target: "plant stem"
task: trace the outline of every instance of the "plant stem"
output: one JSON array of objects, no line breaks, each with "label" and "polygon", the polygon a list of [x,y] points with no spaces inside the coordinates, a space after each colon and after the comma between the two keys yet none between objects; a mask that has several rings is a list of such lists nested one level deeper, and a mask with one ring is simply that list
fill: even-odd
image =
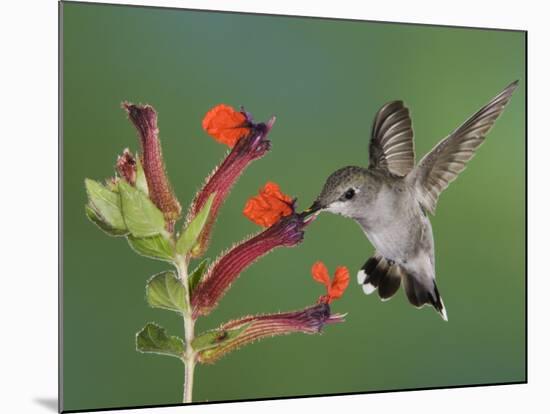
[{"label": "plant stem", "polygon": [[194,371],[196,363],[196,354],[192,347],[192,343],[195,335],[194,330],[194,326],[195,322],[192,316],[192,307],[190,297],[187,264],[186,258],[177,259],[176,265],[178,273],[178,276],[184,285],[186,292],[186,297],[187,311],[183,313],[183,317],[185,336],[185,354],[183,358],[185,369],[185,374],[183,390],[183,403],[188,403],[192,402],[192,398],[194,377]]},{"label": "plant stem", "polygon": [[194,321],[190,313],[184,317],[186,345],[185,372],[185,379],[183,395],[183,402],[188,403],[192,402],[193,387],[194,379],[194,371],[196,360],[196,356],[194,351],[192,348],[191,343],[194,338]]}]

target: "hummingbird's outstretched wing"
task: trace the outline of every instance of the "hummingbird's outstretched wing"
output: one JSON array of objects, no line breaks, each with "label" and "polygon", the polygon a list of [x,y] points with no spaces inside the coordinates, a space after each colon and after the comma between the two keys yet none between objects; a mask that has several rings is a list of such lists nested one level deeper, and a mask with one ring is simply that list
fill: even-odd
[{"label": "hummingbird's outstretched wing", "polygon": [[414,167],[415,158],[414,149],[412,123],[409,114],[409,110],[404,105],[402,101],[393,101],[384,105],[376,114],[373,125],[369,149],[370,161],[369,168],[382,169],[394,175],[401,176],[406,176]]},{"label": "hummingbird's outstretched wing", "polygon": [[419,202],[427,210],[434,214],[439,195],[465,168],[467,163],[474,155],[476,150],[481,144],[510,99],[512,94],[517,87],[519,81],[515,81],[508,86],[500,93],[447,137],[441,141],[427,154],[423,158],[407,178],[414,185]]}]

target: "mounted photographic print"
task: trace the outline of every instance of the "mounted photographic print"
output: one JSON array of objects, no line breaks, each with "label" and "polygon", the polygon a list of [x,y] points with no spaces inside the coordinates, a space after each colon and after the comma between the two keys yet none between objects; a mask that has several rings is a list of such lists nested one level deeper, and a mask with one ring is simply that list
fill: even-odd
[{"label": "mounted photographic print", "polygon": [[63,411],[159,406],[518,383],[526,382],[526,32],[518,31],[146,7],[62,2],[60,6],[61,189],[62,195],[60,298],[60,403]]}]

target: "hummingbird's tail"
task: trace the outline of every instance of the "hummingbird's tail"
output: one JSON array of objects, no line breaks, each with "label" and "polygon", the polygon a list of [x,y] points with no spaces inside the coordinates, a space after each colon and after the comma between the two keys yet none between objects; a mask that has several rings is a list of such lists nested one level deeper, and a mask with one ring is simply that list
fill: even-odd
[{"label": "hummingbird's tail", "polygon": [[427,285],[421,282],[411,274],[406,274],[403,280],[403,282],[406,294],[409,301],[415,307],[420,308],[427,304],[433,306],[435,310],[439,313],[443,320],[448,321],[446,310],[442,299],[439,293],[435,280],[431,279]]},{"label": "hummingbird's tail", "polygon": [[382,301],[389,300],[398,290],[402,281],[409,302],[415,307],[420,308],[427,304],[433,306],[443,319],[447,322],[447,315],[445,307],[434,280],[431,278],[418,278],[401,266],[391,261],[377,253],[369,258],[357,274],[358,282],[362,286],[364,293],[368,295],[378,290],[378,294]]},{"label": "hummingbird's tail", "polygon": [[379,254],[376,254],[368,259],[357,275],[358,279],[358,283],[362,285],[364,293],[368,295],[378,289],[379,297],[384,301],[389,300],[398,290],[401,283],[402,275],[400,267],[393,262],[389,261]]}]

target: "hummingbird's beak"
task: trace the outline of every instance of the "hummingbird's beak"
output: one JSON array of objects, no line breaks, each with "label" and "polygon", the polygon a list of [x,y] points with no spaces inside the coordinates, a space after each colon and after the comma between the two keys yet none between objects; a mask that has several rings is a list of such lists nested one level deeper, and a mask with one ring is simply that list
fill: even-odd
[{"label": "hummingbird's beak", "polygon": [[323,208],[321,204],[316,200],[308,209],[304,210],[301,214],[305,216],[306,217],[310,217],[319,213],[322,208]]}]

